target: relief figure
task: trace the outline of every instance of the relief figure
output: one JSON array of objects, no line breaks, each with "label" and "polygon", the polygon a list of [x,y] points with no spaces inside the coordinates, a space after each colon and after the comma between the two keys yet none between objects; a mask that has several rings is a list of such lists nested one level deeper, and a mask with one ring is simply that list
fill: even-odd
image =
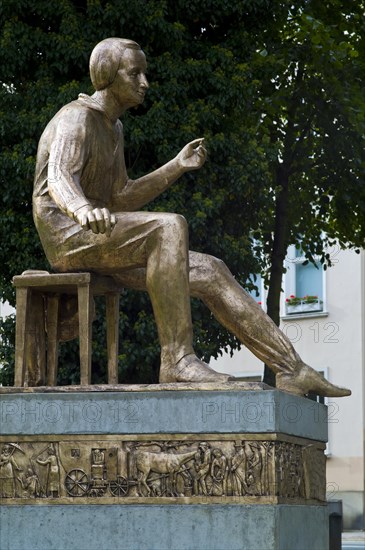
[{"label": "relief figure", "polygon": [[48,468],[47,474],[46,489],[46,496],[50,496],[55,498],[60,496],[60,473],[59,462],[53,445],[51,444],[47,450],[48,456],[44,459],[37,458],[36,461],[39,464]]},{"label": "relief figure", "polygon": [[13,455],[16,450],[23,452],[21,448],[16,444],[12,443],[8,443],[3,445],[0,456],[0,496],[4,498],[14,498],[16,496],[16,480],[21,484],[20,479],[17,473],[23,471],[18,465]]},{"label": "relief figure", "polygon": [[210,470],[210,476],[212,480],[211,488],[209,494],[216,496],[222,496],[227,494],[227,458],[220,449],[214,448],[212,451],[212,460]]},{"label": "relief figure", "polygon": [[21,479],[22,487],[24,492],[23,496],[28,497],[37,498],[41,495],[40,488],[40,484],[38,476],[29,466],[25,475]]},{"label": "relief figure", "polygon": [[208,490],[206,482],[206,479],[210,471],[212,452],[210,446],[207,442],[201,442],[198,447],[198,451],[194,454],[194,495],[208,495]]},{"label": "relief figure", "polygon": [[232,486],[233,495],[238,496],[244,495],[248,493],[248,488],[246,480],[247,472],[247,461],[244,446],[241,444],[235,444],[236,453],[233,456],[231,460]]}]

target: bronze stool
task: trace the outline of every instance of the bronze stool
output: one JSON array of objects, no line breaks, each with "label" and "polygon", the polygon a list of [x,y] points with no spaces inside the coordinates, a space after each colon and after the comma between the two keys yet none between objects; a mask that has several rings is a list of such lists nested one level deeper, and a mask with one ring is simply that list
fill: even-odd
[{"label": "bronze stool", "polygon": [[[45,341],[47,337],[47,372],[46,381],[48,386],[56,386],[57,380],[59,329],[59,303],[61,295],[77,295],[79,320],[80,366],[80,385],[87,385],[91,383],[92,322],[93,318],[93,296],[102,295],[106,297],[107,344],[108,364],[108,384],[118,384],[118,354],[119,298],[121,290],[112,278],[96,275],[92,273],[65,273],[51,274],[46,271],[25,271],[22,275],[13,277],[13,284],[16,288],[16,338],[15,361],[15,376],[14,385],[19,387],[24,385],[26,370],[26,344],[27,332],[33,329],[29,327],[31,299],[38,302],[36,314],[42,316],[40,325],[43,327],[40,345],[40,362],[44,364],[43,370],[45,370]],[[44,310],[48,312],[44,321]]]}]

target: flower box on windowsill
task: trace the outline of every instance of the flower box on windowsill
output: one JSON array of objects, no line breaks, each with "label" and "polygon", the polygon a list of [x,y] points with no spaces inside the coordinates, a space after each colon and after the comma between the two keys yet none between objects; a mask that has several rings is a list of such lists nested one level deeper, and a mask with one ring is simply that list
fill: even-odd
[{"label": "flower box on windowsill", "polygon": [[294,305],[286,304],[286,314],[310,313],[313,312],[319,311],[323,311],[323,303],[320,299],[314,302],[309,303],[303,300],[299,303]]}]

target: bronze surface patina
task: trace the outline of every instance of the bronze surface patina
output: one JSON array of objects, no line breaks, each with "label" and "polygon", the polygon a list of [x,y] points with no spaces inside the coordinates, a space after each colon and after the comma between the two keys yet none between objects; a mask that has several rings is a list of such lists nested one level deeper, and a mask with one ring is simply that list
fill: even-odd
[{"label": "bronze surface patina", "polygon": [[160,383],[220,382],[229,381],[229,375],[217,373],[196,357],[192,343],[192,326],[189,295],[201,298],[218,320],[277,374],[277,387],[296,394],[315,393],[328,396],[345,396],[352,392],[331,384],[301,360],[288,339],[249,294],[239,285],[223,262],[211,256],[189,251],[187,223],[179,214],[143,211],[139,210],[164,191],[185,172],[201,168],[206,160],[206,151],[203,137],[190,142],[169,162],[155,171],[135,180],[129,179],[126,171],[123,147],[123,128],[119,118],[127,109],[141,105],[148,87],[145,56],[139,45],[132,41],[118,38],[107,38],[94,47],[90,60],[90,75],[96,92],[90,97],[83,94],[60,110],[48,124],[39,141],[33,199],[34,220],[49,262],[58,272],[87,271],[110,276],[121,286],[147,291],[152,302],[161,348]]},{"label": "bronze surface patina", "polygon": [[19,436],[16,442],[8,437],[1,437],[0,464],[0,501],[4,504],[36,504],[141,503],[188,503],[217,502],[259,504],[277,503],[296,504],[325,504],[325,444],[311,440],[280,434],[170,434],[156,435],[32,436]]}]

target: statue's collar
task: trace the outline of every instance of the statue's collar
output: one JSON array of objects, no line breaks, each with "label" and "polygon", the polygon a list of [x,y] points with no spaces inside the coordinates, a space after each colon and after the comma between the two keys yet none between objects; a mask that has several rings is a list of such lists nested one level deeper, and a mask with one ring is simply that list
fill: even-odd
[{"label": "statue's collar", "polygon": [[110,118],[103,108],[101,104],[93,98],[84,93],[80,93],[77,100],[88,107],[101,112],[112,122]]}]

